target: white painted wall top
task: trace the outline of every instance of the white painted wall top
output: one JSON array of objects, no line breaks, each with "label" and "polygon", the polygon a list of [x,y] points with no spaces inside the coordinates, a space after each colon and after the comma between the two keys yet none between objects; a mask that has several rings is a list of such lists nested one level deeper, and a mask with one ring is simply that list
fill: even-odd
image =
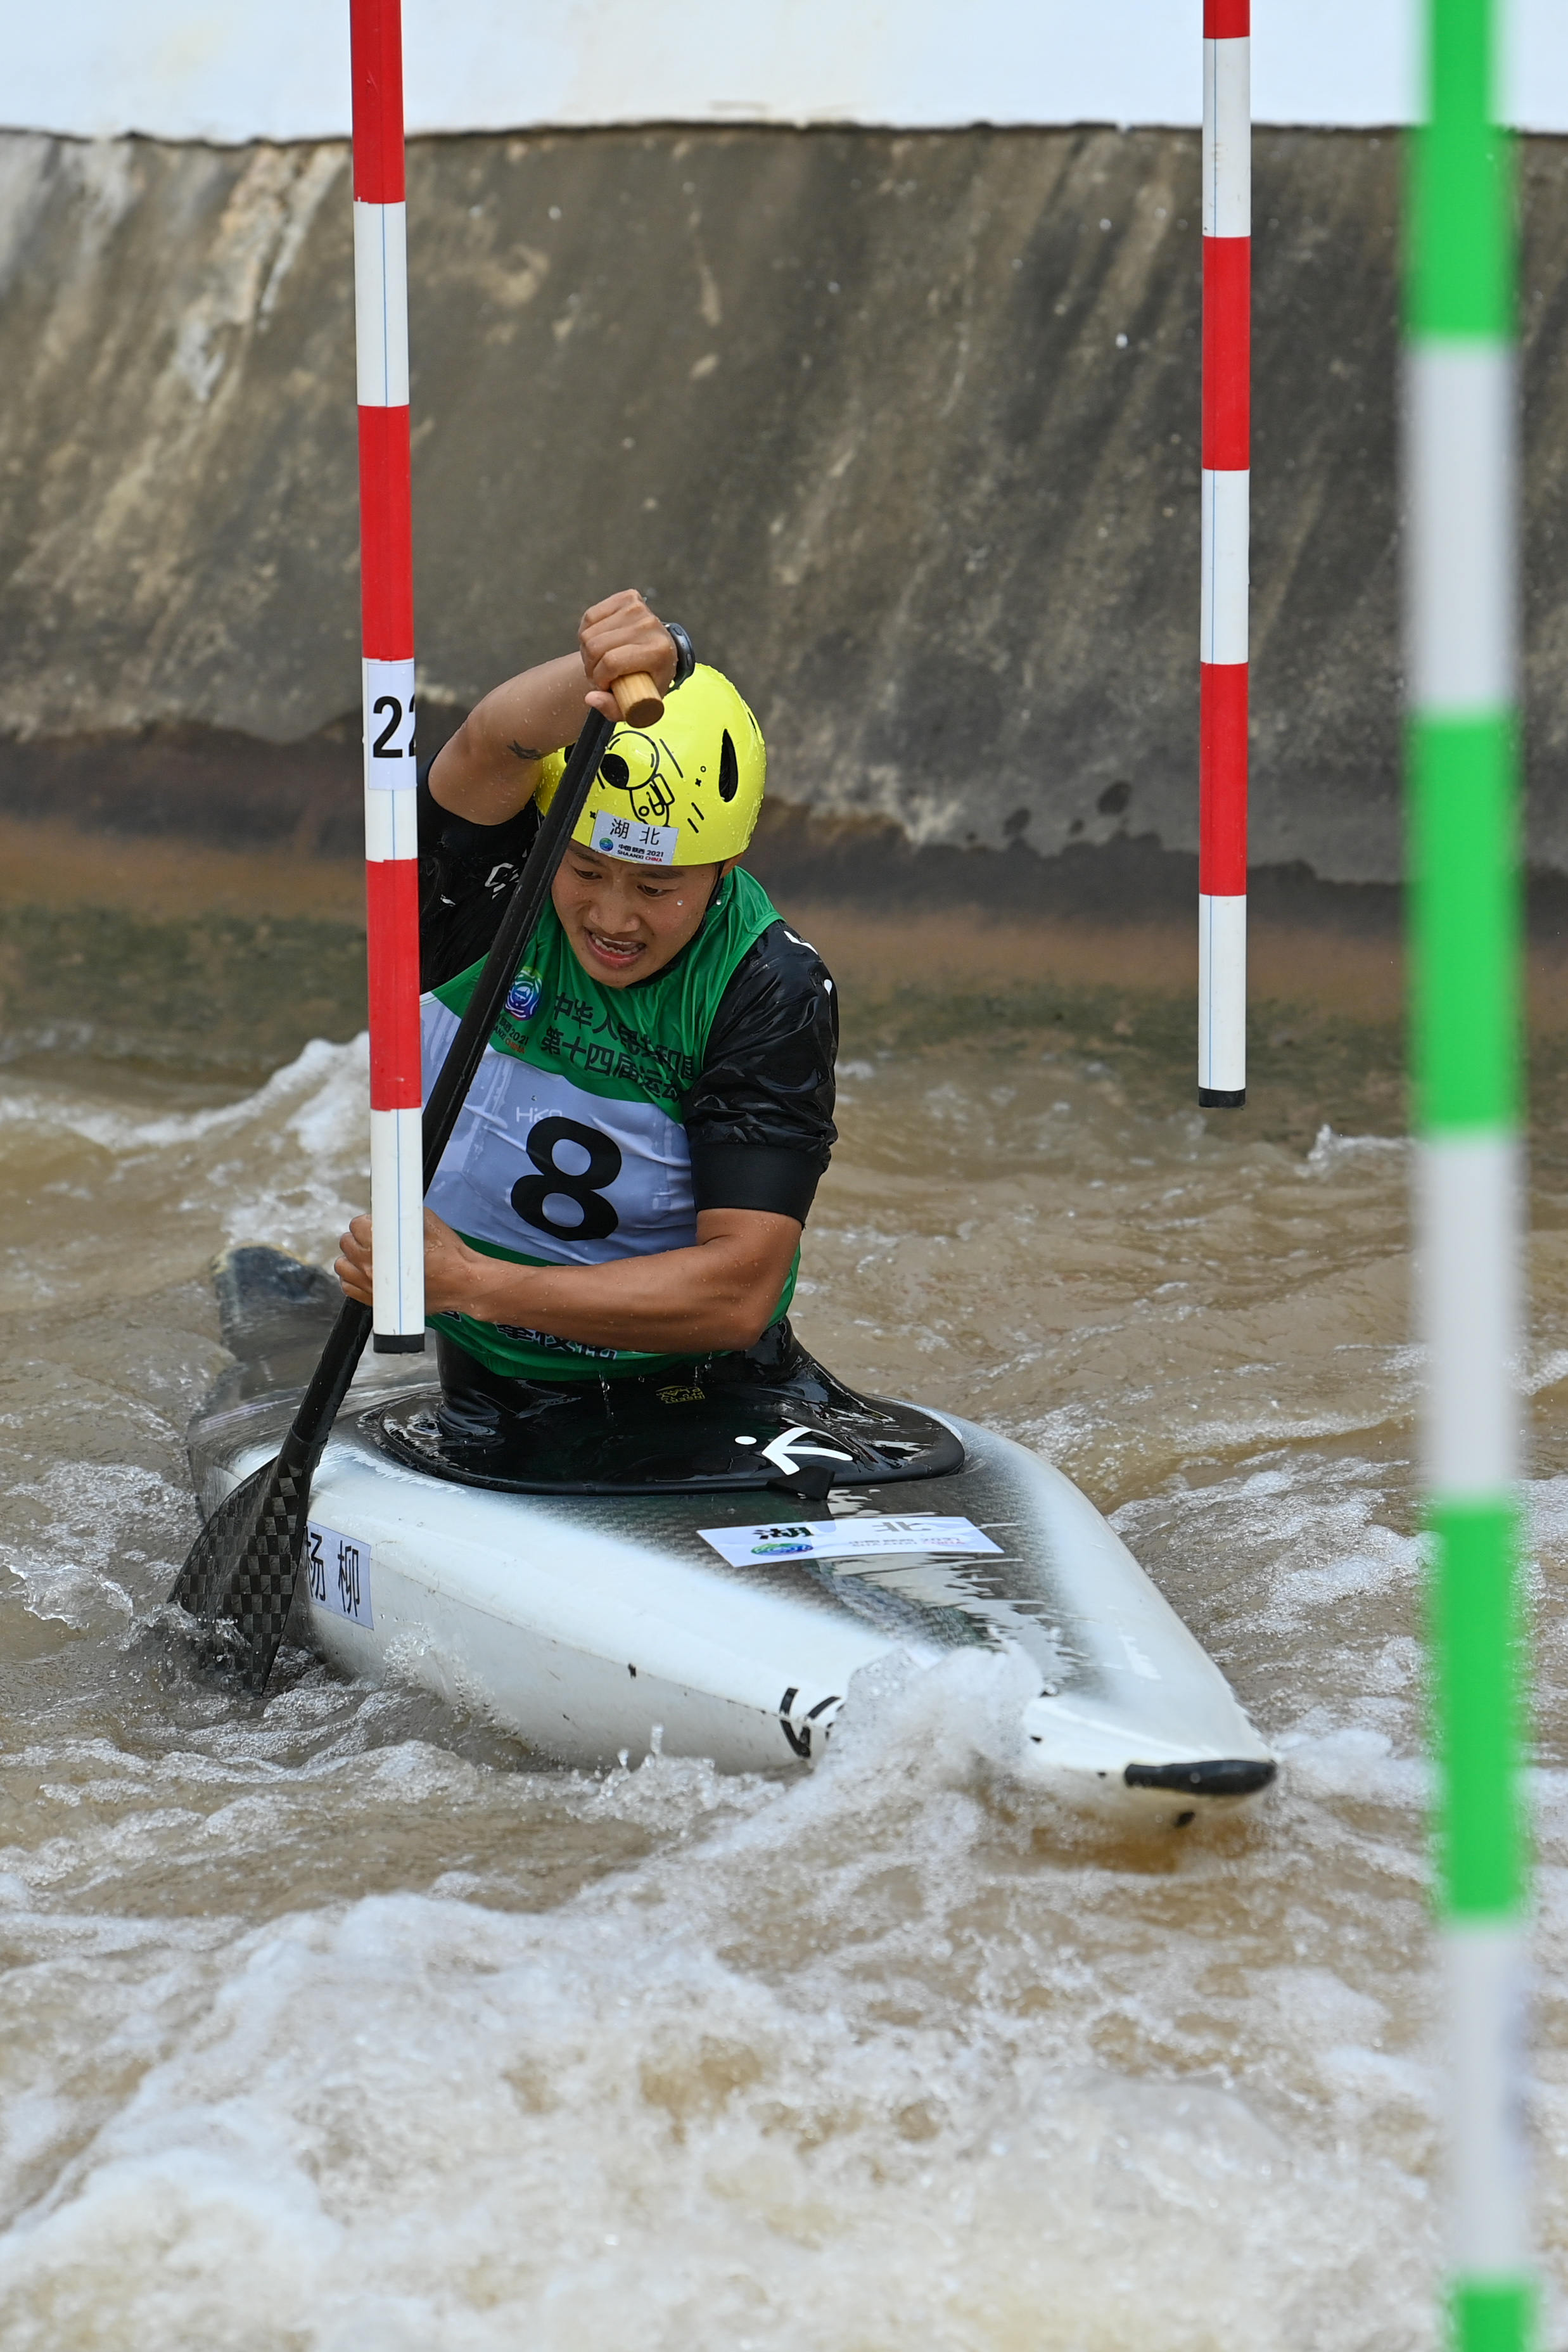
[{"label": "white painted wall top", "polygon": [[[1200,0],[685,0],[652,11],[636,0],[404,0],[409,130],[420,133],[657,121],[815,123],[838,121],[921,129],[983,122],[1196,125],[1200,120]],[[348,4],[340,0],[0,0],[0,125],[89,137],[126,133],[227,142],[343,136],[349,130]],[[1351,127],[1408,121],[1416,107],[1416,0],[1254,0],[1253,107],[1259,122]],[[1510,0],[1507,116],[1521,129],[1568,132],[1568,10],[1562,0]]]}]

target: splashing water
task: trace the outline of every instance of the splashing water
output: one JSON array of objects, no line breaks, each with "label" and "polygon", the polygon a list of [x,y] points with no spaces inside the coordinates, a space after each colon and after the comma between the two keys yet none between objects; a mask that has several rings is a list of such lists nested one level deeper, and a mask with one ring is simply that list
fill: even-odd
[{"label": "splashing water", "polygon": [[[894,1660],[852,1685],[824,1762],[810,1776],[736,1778],[663,1757],[597,1778],[554,1769],[488,1723],[411,1686],[349,1685],[299,1658],[260,1715],[191,1682],[144,1632],[194,1528],[181,1454],[184,1420],[223,1360],[204,1265],[224,1242],[261,1237],[321,1258],[365,1192],[364,1045],[314,1045],[241,1100],[188,1082],[0,1069],[6,1461],[0,1664],[5,1724],[0,2332],[8,2352],[135,2343],[205,2352],[596,2352],[628,2340],[668,2352],[818,2345],[826,2352],[1397,2352],[1432,2343],[1438,2084],[1423,1851],[1418,1575],[1409,1455],[1416,1363],[1405,1340],[1404,1150],[1385,1139],[1322,1136],[1306,1157],[1187,1113],[1161,1115],[1038,1037],[863,1056],[848,1072],[841,1150],[810,1229],[799,1317],[806,1342],[848,1377],[953,1407],[1047,1449],[1101,1502],[1286,1759],[1280,1792],[1245,1820],[1144,1837],[1021,1808],[1007,1780],[1017,1668],[1006,1656],[963,1651],[926,1674]],[[1542,1593],[1568,1551],[1568,1462],[1556,1444],[1560,1265],[1548,1200],[1538,1275],[1536,1533]],[[1564,1777],[1555,1740],[1563,1636],[1542,1611],[1542,1976],[1563,1954]],[[1538,2105],[1544,2225],[1554,2263],[1568,2124],[1549,2042]]]}]

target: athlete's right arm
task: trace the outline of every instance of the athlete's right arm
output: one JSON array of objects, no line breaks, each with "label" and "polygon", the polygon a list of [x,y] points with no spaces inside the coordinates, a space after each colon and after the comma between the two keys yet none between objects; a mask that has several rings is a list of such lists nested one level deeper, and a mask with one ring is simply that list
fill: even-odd
[{"label": "athlete's right arm", "polygon": [[429,789],[437,804],[476,824],[497,825],[515,816],[534,794],[542,758],[577,739],[589,704],[615,712],[607,692],[613,678],[646,671],[665,692],[675,676],[676,654],[673,640],[638,592],[627,589],[590,608],[580,625],[578,652],[535,667],[507,680],[486,695],[437,754],[429,770]]}]

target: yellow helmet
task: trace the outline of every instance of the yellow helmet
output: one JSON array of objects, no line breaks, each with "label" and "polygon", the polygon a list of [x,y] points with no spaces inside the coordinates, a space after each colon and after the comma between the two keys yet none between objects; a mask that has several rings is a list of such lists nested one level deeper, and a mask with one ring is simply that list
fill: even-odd
[{"label": "yellow helmet", "polygon": [[[720,863],[744,852],[755,830],[766,782],[766,746],[755,716],[731,682],[714,668],[699,663],[684,684],[670,692],[663,719],[645,730],[619,724],[613,731],[572,839],[584,847],[652,866]],[[549,808],[565,769],[564,750],[545,759],[537,797],[541,811]]]}]

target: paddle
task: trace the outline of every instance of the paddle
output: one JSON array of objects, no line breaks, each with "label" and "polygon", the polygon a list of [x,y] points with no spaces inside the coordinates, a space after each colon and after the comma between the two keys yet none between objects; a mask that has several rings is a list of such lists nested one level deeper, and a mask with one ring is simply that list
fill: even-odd
[{"label": "paddle", "polygon": [[[247,1691],[264,1693],[293,1605],[307,1534],[311,1480],[372,1328],[372,1309],[346,1298],[277,1458],[250,1475],[212,1514],[191,1549],[170,1598],[215,1632],[220,1621],[231,1627],[233,1671]],[[428,1192],[528,943],[538,925],[559,866],[578,822],[615,722],[591,709],[510,898],[470,1002],[443,1063],[423,1115],[423,1174]],[[664,706],[652,679],[637,673],[612,682],[617,706],[631,724],[654,724]]]}]

